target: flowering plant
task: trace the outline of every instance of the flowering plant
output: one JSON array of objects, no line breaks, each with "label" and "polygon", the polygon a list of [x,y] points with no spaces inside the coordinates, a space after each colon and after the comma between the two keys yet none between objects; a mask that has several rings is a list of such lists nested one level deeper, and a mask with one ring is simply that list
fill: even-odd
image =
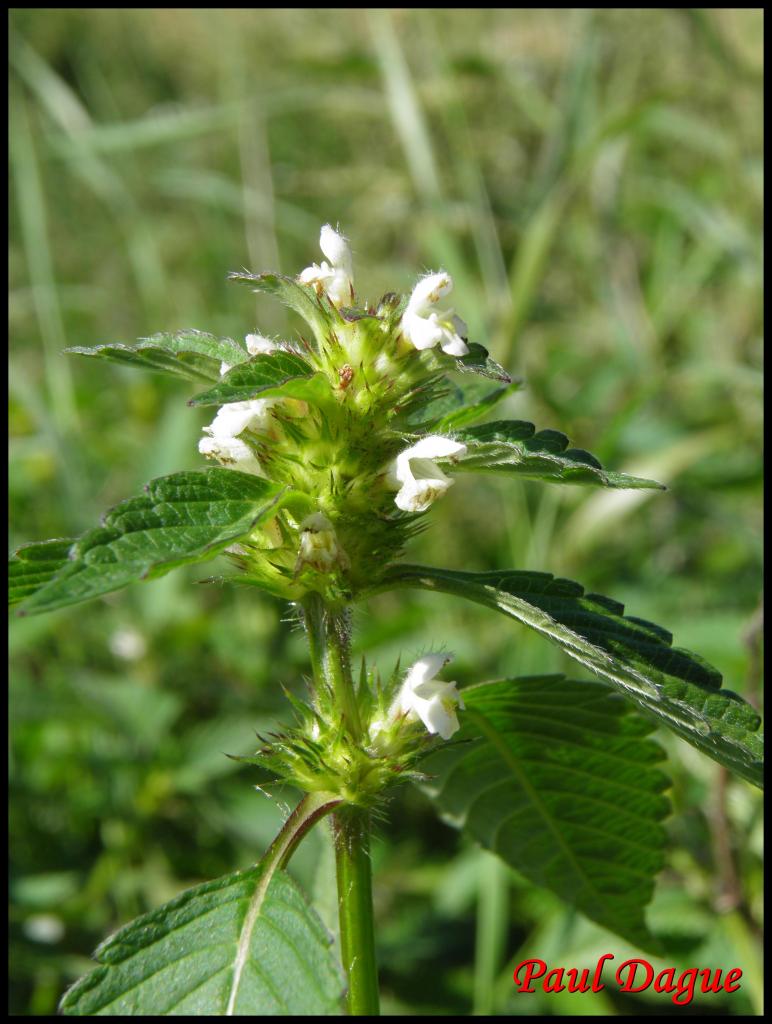
[{"label": "flowering plant", "polygon": [[[457,473],[500,473],[549,482],[617,488],[657,488],[659,484],[605,469],[590,453],[569,447],[565,435],[520,421],[479,422],[518,387],[481,345],[469,341],[463,319],[441,304],[453,289],[446,271],[422,276],[408,298],[389,293],[373,304],[357,300],[351,251],[343,234],[326,224],[319,241],[325,260],[295,277],[235,272],[230,279],[274,295],[302,317],[307,329],[292,342],[248,334],[244,344],[195,331],[69,351],[182,376],[204,388],[189,403],[216,410],[198,445],[211,467],[152,480],[142,494],[119,504],[82,537],[27,545],[10,563],[11,598],[25,615],[59,608],[222,554],[233,567],[229,578],[264,590],[295,607],[306,631],[313,675],[307,700],[289,696],[297,719],[244,760],[304,794],[266,854],[251,868],[199,886],[121,929],[97,950],[98,966],[64,995],[62,1012],[75,1015],[335,1013],[344,996],[353,1015],[379,1012],[368,845],[373,814],[383,815],[391,786],[409,780],[429,792],[440,812],[537,884],[548,887],[598,922],[645,949],[655,944],[643,916],[662,857],[667,778],[656,765],[661,755],[648,735],[657,721],[754,784],[760,782],[761,750],[757,715],[702,659],[676,647],[663,627],[624,613],[623,605],[548,574],[514,570],[474,573],[404,564],[405,543],[427,524],[426,513],[447,494]],[[367,663],[356,680],[350,664],[351,608],[377,593],[406,587],[444,592],[485,605],[531,627],[601,679],[601,683],[546,676],[481,683],[461,691],[446,677],[450,653],[429,653],[385,680]],[[325,816],[331,815],[336,851],[340,937],[340,962],[320,922],[284,869],[299,841]],[[458,373],[471,383],[459,387],[449,375]]]}]

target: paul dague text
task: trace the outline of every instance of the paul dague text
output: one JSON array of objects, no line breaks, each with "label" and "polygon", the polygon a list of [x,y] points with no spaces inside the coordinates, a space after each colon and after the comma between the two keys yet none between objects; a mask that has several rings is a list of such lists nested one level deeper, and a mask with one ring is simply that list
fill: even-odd
[{"label": "paul dague text", "polygon": [[[701,968],[690,968],[676,975],[676,968],[672,967],[656,972],[650,963],[643,959],[633,958],[620,963],[614,973],[614,980],[622,992],[640,993],[652,986],[654,991],[671,994],[675,1005],[687,1005],[692,1002],[695,992],[709,993],[734,992],[740,988],[742,969],[734,968],[725,973],[721,969]],[[605,954],[599,958],[592,975],[590,968],[581,969],[557,967],[549,970],[545,961],[538,959],[523,960],[514,968],[513,979],[519,993],[535,993],[533,982],[540,982],[544,992],[599,992],[605,988],[602,977],[606,962],[615,960],[613,954]]]}]

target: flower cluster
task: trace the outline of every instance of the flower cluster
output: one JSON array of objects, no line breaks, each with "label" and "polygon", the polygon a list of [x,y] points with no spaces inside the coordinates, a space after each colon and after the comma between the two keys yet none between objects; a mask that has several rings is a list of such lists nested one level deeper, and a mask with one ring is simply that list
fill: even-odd
[{"label": "flower cluster", "polygon": [[[464,321],[438,304],[452,289],[451,277],[444,271],[423,276],[405,301],[388,294],[376,306],[357,304],[351,250],[340,232],[325,224],[319,244],[325,259],[304,269],[295,279],[271,277],[272,286],[295,310],[312,312],[314,337],[281,342],[255,333],[246,335],[244,360],[237,365],[225,360],[219,368],[224,391],[241,399],[222,404],[204,430],[198,447],[202,455],[234,470],[264,476],[300,499],[277,510],[276,518],[230,552],[249,579],[284,597],[297,600],[314,590],[329,600],[347,600],[372,583],[387,564],[396,558],[416,527],[415,518],[446,493],[453,481],[448,472],[467,455],[466,444],[445,433],[415,429],[422,410],[443,393],[443,371],[468,352]],[[280,368],[289,358],[301,378],[282,381]],[[253,390],[243,384],[253,367],[256,384]],[[261,385],[261,373],[269,374],[276,386]],[[239,389],[227,388],[234,372],[238,374]]]}]

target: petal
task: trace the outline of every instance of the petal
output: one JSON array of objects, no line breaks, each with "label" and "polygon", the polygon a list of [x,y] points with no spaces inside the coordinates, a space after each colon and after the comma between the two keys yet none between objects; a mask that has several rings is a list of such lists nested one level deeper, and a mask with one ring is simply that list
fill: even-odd
[{"label": "petal", "polygon": [[450,356],[459,357],[469,354],[469,349],[467,345],[459,335],[448,330],[443,331],[443,337],[440,342],[443,352]]},{"label": "petal", "polygon": [[238,438],[222,439],[214,437],[201,438],[198,446],[199,452],[207,457],[216,459],[223,464],[247,473],[263,475],[258,461],[251,449],[242,441]]},{"label": "petal", "polygon": [[249,427],[253,429],[265,429],[268,425],[270,407],[277,401],[273,399],[258,399],[250,401],[226,404],[221,407],[212,423],[208,427],[204,428],[211,436],[223,439],[236,437]]},{"label": "petal", "polygon": [[438,696],[454,705],[458,702],[460,696],[457,690],[455,682],[448,682],[437,679],[430,679],[425,682],[420,683],[414,687],[413,692],[419,699],[428,700]]},{"label": "petal", "polygon": [[317,512],[310,515],[300,523],[300,530],[304,531],[308,530],[317,533],[321,531],[333,531],[333,524],[322,512]]},{"label": "petal", "polygon": [[422,317],[408,310],[403,316],[400,324],[402,332],[406,339],[419,351],[431,348],[441,340],[443,334],[442,329],[435,320]]},{"label": "petal", "polygon": [[412,691],[417,686],[422,685],[431,680],[441,671],[443,667],[451,661],[453,655],[446,653],[427,654],[416,661],[407,672],[403,685],[408,685]]},{"label": "petal", "polygon": [[395,497],[395,503],[401,510],[414,513],[426,511],[434,501],[441,497],[453,482],[451,479],[446,482],[435,480],[419,480],[415,481],[409,481],[405,483]]},{"label": "petal", "polygon": [[320,266],[314,264],[304,269],[299,276],[299,280],[303,283],[310,284],[314,284],[318,283],[324,286],[333,276],[335,272],[324,260]]},{"label": "petal", "polygon": [[326,286],[327,295],[335,306],[338,307],[348,304],[352,301],[352,284],[349,275],[344,271],[339,269],[334,271],[333,275]]},{"label": "petal", "polygon": [[258,334],[250,334],[246,336],[246,346],[248,351],[251,355],[268,354],[275,351],[280,347],[277,342]]},{"label": "petal", "polygon": [[322,251],[334,268],[338,268],[344,271],[349,278],[351,274],[352,261],[351,252],[347,239],[328,224],[321,228],[319,244]]},{"label": "petal", "polygon": [[417,283],[409,299],[407,310],[412,313],[419,313],[424,312],[441,298],[452,290],[453,284],[452,277],[443,271],[425,276]]},{"label": "petal", "polygon": [[417,480],[437,483],[439,486],[448,485],[453,481],[430,459],[420,459],[412,458],[409,463],[413,478]]},{"label": "petal", "polygon": [[454,458],[466,454],[467,449],[465,445],[461,443],[440,435],[428,435],[403,452],[399,457],[410,459],[419,459]]},{"label": "petal", "polygon": [[460,317],[456,315],[452,315],[452,324],[456,334],[462,339],[467,339],[468,335],[468,328],[466,322]]},{"label": "petal", "polygon": [[455,710],[452,705],[448,706],[448,703],[437,695],[428,701],[419,701],[415,709],[428,731],[432,734],[439,734],[443,739],[447,740],[460,728]]}]

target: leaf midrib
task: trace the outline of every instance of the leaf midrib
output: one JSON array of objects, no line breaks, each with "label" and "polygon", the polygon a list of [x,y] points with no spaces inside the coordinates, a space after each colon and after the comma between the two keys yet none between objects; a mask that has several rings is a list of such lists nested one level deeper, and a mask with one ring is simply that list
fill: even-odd
[{"label": "leaf midrib", "polygon": [[[556,830],[550,816],[532,785],[521,769],[518,763],[502,740],[499,733],[491,725],[485,715],[474,709],[470,709],[471,715],[477,722],[506,765],[509,766],[520,782],[537,811],[545,822],[548,829],[554,836],[558,845],[562,849],[567,860],[579,877],[585,880],[589,888],[602,900],[603,896],[577,860],[572,850],[566,844],[560,832]],[[494,843],[497,842],[501,825],[494,836]]]}]

